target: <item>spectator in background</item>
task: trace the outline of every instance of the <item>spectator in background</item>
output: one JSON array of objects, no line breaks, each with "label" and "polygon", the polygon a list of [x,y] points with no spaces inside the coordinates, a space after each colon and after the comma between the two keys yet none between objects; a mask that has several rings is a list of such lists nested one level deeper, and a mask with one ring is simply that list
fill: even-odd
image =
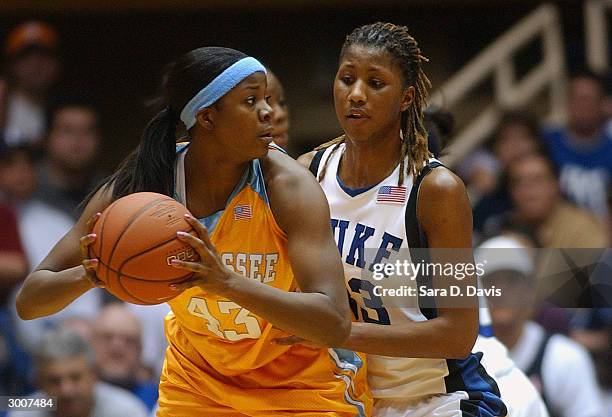
[{"label": "spectator in background", "polygon": [[100,182],[101,178],[94,163],[100,144],[99,117],[97,111],[89,101],[81,97],[66,97],[59,98],[50,106],[48,114],[49,128],[45,142],[45,158],[40,165],[38,171],[39,183],[34,197],[60,210],[76,220],[80,214],[79,205],[89,193]]},{"label": "spectator in background", "polygon": [[[32,149],[27,145],[5,146],[0,149],[0,199],[10,206],[17,218],[18,232],[27,263],[27,273],[37,266],[55,244],[72,226],[74,222],[68,215],[33,197],[33,193],[36,188],[37,181]],[[32,352],[39,341],[44,329],[56,327],[62,320],[71,317],[92,318],[96,316],[100,307],[104,290],[97,289],[89,292],[62,311],[52,316],[26,322],[18,319],[14,306],[14,300],[10,305],[18,340],[28,352]],[[4,222],[1,229],[4,233]]]},{"label": "spectator in background", "polygon": [[0,202],[0,223],[2,227],[0,235],[0,311],[4,308],[9,295],[15,285],[25,278],[28,272],[26,259],[23,251],[18,230],[17,219],[11,206]]},{"label": "spectator in background", "polygon": [[283,87],[280,81],[274,73],[268,69],[267,76],[267,94],[270,96],[269,101],[269,105],[273,108],[274,112],[271,120],[273,129],[272,134],[274,142],[283,149],[287,149],[289,142],[288,129],[289,131],[289,115]]},{"label": "spectator in background", "polygon": [[544,133],[552,158],[559,168],[561,189],[576,204],[589,210],[603,220],[607,214],[606,193],[612,174],[612,133],[606,129],[606,118],[604,112],[605,91],[603,81],[593,73],[582,72],[572,77],[569,87],[567,112],[568,122],[566,127],[545,129]]},{"label": "spectator in background", "polygon": [[90,346],[75,332],[63,328],[46,334],[37,348],[35,356],[36,377],[37,383],[41,391],[33,394],[33,397],[47,396],[52,397],[57,397],[57,411],[38,410],[9,412],[8,417],[144,417],[148,414],[144,407],[138,399],[128,392],[96,380],[93,358]]},{"label": "spectator in background", "polygon": [[158,392],[158,385],[151,370],[145,368],[142,361],[142,328],[138,317],[133,313],[122,303],[111,303],[102,308],[94,324],[93,331],[93,346],[96,358],[96,364],[99,377],[106,382],[128,390],[141,399],[150,410],[156,404]]},{"label": "spectator in background", "polygon": [[533,232],[542,247],[553,248],[604,248],[608,245],[607,235],[601,223],[587,211],[576,207],[564,200],[560,192],[558,176],[554,163],[543,153],[536,153],[521,157],[509,165],[508,172],[509,193],[515,209],[507,213],[490,219],[485,226],[485,232],[490,236],[510,223],[515,227],[522,227]]},{"label": "spectator in background", "polygon": [[19,25],[9,33],[5,46],[5,52],[7,57],[6,80],[0,80],[0,131],[6,143],[10,145],[15,145],[24,143],[33,144],[38,144],[42,138],[46,127],[45,110],[48,98],[60,76],[61,66],[58,54],[59,36],[52,27],[36,20]]},{"label": "spectator in background", "polygon": [[29,371],[29,359],[18,343],[7,300],[11,291],[27,274],[27,263],[22,249],[17,226],[17,220],[11,206],[0,202],[0,222],[2,226],[0,234],[0,395],[23,395],[28,388],[27,376]]},{"label": "spectator in background", "polygon": [[36,176],[34,150],[28,145],[18,145],[14,146],[7,146],[0,150],[0,198],[12,206],[18,220],[19,232],[28,263],[28,272],[38,264],[58,239],[69,230],[73,223],[72,219],[61,212],[34,198],[33,194],[36,189],[38,181]]},{"label": "spectator in background", "polygon": [[[482,196],[479,201],[473,201],[474,209],[473,213],[474,219],[474,228],[477,234],[482,232],[483,226],[490,217],[500,214],[511,209],[512,204],[508,191],[506,173],[510,164],[526,155],[543,150],[543,144],[539,134],[537,123],[529,114],[520,112],[511,112],[504,115],[490,145],[495,160],[497,164],[497,170],[490,169],[481,175],[480,183],[486,183],[493,184],[493,189]],[[462,166],[469,164],[469,160],[464,162]],[[470,189],[474,186],[470,184]]]},{"label": "spectator in background", "polygon": [[[525,236],[514,234],[507,234],[492,238],[484,242],[475,254],[476,263],[486,261],[485,273],[482,278],[483,288],[490,290],[496,289],[502,292],[500,296],[489,296],[488,301],[495,335],[508,347],[512,359],[532,380],[541,393],[548,407],[552,417],[599,417],[605,415],[600,391],[595,376],[593,364],[586,350],[577,343],[560,334],[548,334],[541,326],[530,320],[535,302],[535,290],[536,284],[534,275],[533,243]],[[500,248],[506,248],[503,254],[492,250]]]}]

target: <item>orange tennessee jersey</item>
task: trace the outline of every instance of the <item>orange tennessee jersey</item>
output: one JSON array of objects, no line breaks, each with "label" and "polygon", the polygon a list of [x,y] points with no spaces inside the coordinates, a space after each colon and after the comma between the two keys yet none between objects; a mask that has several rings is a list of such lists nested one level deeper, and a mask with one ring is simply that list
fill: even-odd
[{"label": "orange tennessee jersey", "polygon": [[[272,343],[273,338],[286,337],[286,333],[232,301],[208,294],[196,287],[187,290],[170,302],[172,311],[166,319],[166,329],[169,345],[161,379],[158,417],[233,416],[368,416],[372,401],[367,386],[364,359],[351,351],[335,349],[316,349],[302,345],[284,346]],[[231,196],[225,210],[201,220],[208,228],[212,242],[225,265],[246,278],[287,291],[295,291],[297,287],[288,258],[286,236],[276,223],[268,203],[259,161],[253,161],[243,179]],[[177,173],[177,199],[181,202],[182,173],[180,152]]]}]

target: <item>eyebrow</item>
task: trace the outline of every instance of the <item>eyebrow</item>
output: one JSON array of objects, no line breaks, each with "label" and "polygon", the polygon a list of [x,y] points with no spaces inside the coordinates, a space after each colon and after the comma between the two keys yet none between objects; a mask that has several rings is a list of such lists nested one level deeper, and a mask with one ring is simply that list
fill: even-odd
[{"label": "eyebrow", "polygon": [[245,89],[253,90],[257,90],[261,87],[260,86],[259,84],[249,84],[244,86]]},{"label": "eyebrow", "polygon": [[[387,70],[385,67],[376,65],[371,65],[367,70],[368,72],[383,71]],[[355,65],[351,63],[347,63],[342,65],[343,67],[354,68],[355,68]]]}]

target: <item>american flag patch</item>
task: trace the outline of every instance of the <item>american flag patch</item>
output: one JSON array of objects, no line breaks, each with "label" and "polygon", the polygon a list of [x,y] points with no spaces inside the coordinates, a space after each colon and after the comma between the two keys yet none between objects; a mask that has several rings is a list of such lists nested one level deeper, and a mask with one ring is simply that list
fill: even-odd
[{"label": "american flag patch", "polygon": [[253,218],[252,217],[252,211],[251,206],[250,204],[246,204],[244,205],[239,205],[234,208],[234,220],[249,219]]},{"label": "american flag patch", "polygon": [[385,203],[404,204],[406,201],[407,191],[406,187],[402,186],[381,186],[378,192],[376,202],[379,203]]}]

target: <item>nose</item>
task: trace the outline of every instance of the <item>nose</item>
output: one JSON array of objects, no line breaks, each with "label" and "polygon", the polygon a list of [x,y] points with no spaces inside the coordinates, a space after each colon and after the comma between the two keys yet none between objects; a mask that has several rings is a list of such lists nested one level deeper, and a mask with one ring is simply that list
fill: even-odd
[{"label": "nose", "polygon": [[357,80],[350,86],[350,90],[348,95],[348,99],[352,106],[358,107],[365,104],[367,98],[365,92],[365,85],[361,80]]},{"label": "nose", "polygon": [[259,115],[260,121],[265,122],[269,122],[274,114],[274,109],[264,100],[259,112]]},{"label": "nose", "polygon": [[273,107],[273,121],[278,124],[285,122],[287,118],[287,113],[284,108],[280,105],[277,105]]},{"label": "nose", "polygon": [[74,382],[69,378],[63,378],[60,383],[58,387],[59,395],[63,397],[72,397],[76,390],[77,384]]}]

